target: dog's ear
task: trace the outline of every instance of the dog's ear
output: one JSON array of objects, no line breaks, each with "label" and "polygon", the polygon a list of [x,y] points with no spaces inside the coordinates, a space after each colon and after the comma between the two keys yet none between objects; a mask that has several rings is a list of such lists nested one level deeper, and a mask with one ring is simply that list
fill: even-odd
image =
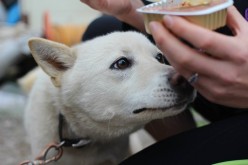
[{"label": "dog's ear", "polygon": [[55,42],[44,39],[38,38],[33,38],[29,40],[28,44],[32,54],[35,60],[42,69],[50,76],[53,83],[58,88],[61,84],[61,75],[68,69],[72,67],[76,59],[76,56],[68,46]]}]

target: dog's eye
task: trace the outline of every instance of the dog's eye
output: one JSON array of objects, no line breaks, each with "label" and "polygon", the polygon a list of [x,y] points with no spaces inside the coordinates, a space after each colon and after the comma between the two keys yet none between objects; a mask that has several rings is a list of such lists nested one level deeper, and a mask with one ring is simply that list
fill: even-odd
[{"label": "dog's eye", "polygon": [[161,63],[164,64],[168,64],[168,63],[163,54],[159,53],[158,53],[155,58]]},{"label": "dog's eye", "polygon": [[129,60],[125,57],[123,57],[119,59],[113,63],[110,67],[112,69],[118,69],[122,70],[127,68],[130,67],[131,63],[130,60]]}]

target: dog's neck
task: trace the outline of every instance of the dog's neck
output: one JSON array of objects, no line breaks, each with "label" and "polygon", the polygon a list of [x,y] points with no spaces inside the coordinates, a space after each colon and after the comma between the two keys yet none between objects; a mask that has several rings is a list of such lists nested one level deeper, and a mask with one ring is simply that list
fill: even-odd
[{"label": "dog's neck", "polygon": [[82,148],[86,146],[91,143],[91,140],[89,138],[85,137],[76,137],[76,136],[73,132],[69,127],[69,126],[64,118],[64,117],[60,112],[59,117],[59,124],[58,129],[59,133],[59,137],[61,144],[62,142],[64,143],[63,146],[65,147]]}]

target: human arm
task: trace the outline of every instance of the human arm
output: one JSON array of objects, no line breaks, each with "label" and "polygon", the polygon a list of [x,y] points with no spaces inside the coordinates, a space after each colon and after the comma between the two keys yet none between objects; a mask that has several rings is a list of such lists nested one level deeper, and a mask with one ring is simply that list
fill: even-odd
[{"label": "human arm", "polygon": [[[240,108],[248,108],[248,36],[248,23],[238,12],[235,7],[228,8],[227,23],[228,27],[232,30],[234,36],[228,36],[217,33],[190,23],[184,19],[176,16],[165,17],[163,23],[153,22],[150,25],[151,31],[156,43],[161,50],[165,53],[168,60],[176,69],[179,72],[185,77],[188,78],[194,73],[198,73],[199,77],[196,83],[192,84],[204,97],[213,102],[228,106]],[[183,39],[192,44],[195,48],[190,47],[181,41],[179,38]]]},{"label": "human arm", "polygon": [[142,6],[144,5],[142,1],[140,0],[79,0],[94,9],[109,15],[111,15],[126,23],[131,25],[140,30],[144,32],[145,30],[143,20],[143,18],[141,14],[137,12],[136,11],[137,8]]}]

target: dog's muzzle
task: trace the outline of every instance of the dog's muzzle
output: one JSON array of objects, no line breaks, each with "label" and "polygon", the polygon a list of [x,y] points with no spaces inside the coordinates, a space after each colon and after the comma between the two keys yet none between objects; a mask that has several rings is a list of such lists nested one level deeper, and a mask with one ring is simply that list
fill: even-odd
[{"label": "dog's muzzle", "polygon": [[[168,81],[171,87],[175,92],[177,94],[176,103],[170,106],[164,107],[152,108],[146,107],[134,110],[133,113],[134,114],[138,114],[145,111],[156,111],[158,110],[165,111],[169,109],[180,109],[193,101],[196,95],[196,92],[192,86],[188,81],[188,80],[183,77],[177,73],[175,72],[169,76]],[[197,80],[197,75],[195,78],[196,80],[192,80],[192,81],[196,81]]]}]

